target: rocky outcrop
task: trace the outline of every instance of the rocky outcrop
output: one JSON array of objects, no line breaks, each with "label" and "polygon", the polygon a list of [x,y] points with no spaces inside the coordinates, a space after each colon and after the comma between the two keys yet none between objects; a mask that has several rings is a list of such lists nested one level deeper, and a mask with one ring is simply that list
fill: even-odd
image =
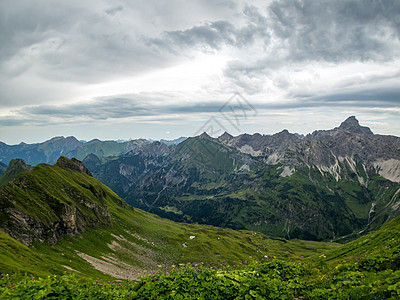
[{"label": "rocky outcrop", "polygon": [[11,160],[9,164],[9,168],[18,169],[16,168],[26,169],[30,169],[30,168],[26,163],[24,160],[20,159],[15,159]]},{"label": "rocky outcrop", "polygon": [[83,173],[87,175],[92,176],[91,172],[86,168],[82,162],[74,158],[71,159],[71,160],[63,156],[61,156],[57,161],[57,165],[62,168],[67,169],[69,169]]},{"label": "rocky outcrop", "polygon": [[225,144],[230,144],[230,142],[233,138],[233,136],[227,132],[225,132],[220,136],[219,135],[218,140]]},{"label": "rocky outcrop", "polygon": [[[106,202],[109,201],[107,189],[94,179],[85,175],[91,175],[82,162],[61,157],[58,161],[57,165],[53,166],[43,164],[18,176],[0,190],[0,230],[6,233],[26,245],[31,245],[34,241],[45,242],[54,244],[65,235],[75,235],[91,227],[102,226],[111,224],[111,219]],[[69,170],[70,174],[61,173],[59,167]],[[15,161],[10,168],[15,167],[15,164],[23,165],[23,161]]]},{"label": "rocky outcrop", "polygon": [[27,213],[21,211],[16,208],[7,208],[2,211],[7,215],[7,222],[0,223],[0,230],[8,234],[25,245],[31,245],[34,241],[45,242],[51,244],[56,244],[64,235],[68,235],[72,236],[85,231],[89,227],[93,227],[103,225],[107,225],[111,223],[109,211],[97,205],[92,208],[98,218],[88,221],[86,215],[78,207],[64,205],[61,212],[54,220],[49,223],[44,222],[33,217]]},{"label": "rocky outcrop", "polygon": [[375,162],[372,164],[378,174],[387,179],[391,180],[391,181],[400,183],[400,159],[391,159],[387,160],[379,160]]}]

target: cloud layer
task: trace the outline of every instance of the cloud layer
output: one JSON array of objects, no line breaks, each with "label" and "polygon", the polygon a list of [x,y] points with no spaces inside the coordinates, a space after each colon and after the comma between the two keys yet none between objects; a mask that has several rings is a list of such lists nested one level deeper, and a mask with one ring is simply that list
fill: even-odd
[{"label": "cloud layer", "polygon": [[[185,3],[178,1],[159,2],[154,0],[143,1],[72,1],[56,3],[40,0],[27,2],[6,0],[0,3],[0,36],[3,44],[0,50],[0,131],[4,140],[14,141],[16,132],[24,131],[24,126],[38,126],[50,135],[66,124],[81,122],[94,127],[100,121],[112,127],[114,122],[164,122],[166,127],[179,121],[194,129],[199,124],[191,120],[204,120],[218,109],[235,92],[242,93],[260,112],[259,117],[269,113],[281,115],[281,126],[301,118],[302,110],[311,110],[323,117],[332,116],[334,110],[363,116],[367,122],[374,122],[385,132],[400,135],[397,124],[400,118],[400,2],[396,0],[374,1],[355,0],[323,1],[284,0],[280,1],[192,1]],[[250,123],[243,130],[256,132],[260,119]],[[307,131],[310,124],[304,124],[298,131]],[[127,130],[125,138],[134,137]],[[282,116],[290,110],[290,116]]]}]

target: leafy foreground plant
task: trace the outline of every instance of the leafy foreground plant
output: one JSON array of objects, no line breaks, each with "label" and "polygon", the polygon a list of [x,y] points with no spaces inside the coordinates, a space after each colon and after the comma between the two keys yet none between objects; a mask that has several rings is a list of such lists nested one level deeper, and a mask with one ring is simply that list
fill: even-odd
[{"label": "leafy foreground plant", "polygon": [[198,264],[190,264],[171,267],[167,269],[160,267],[159,271],[145,276],[136,281],[96,281],[80,279],[72,275],[58,276],[50,276],[46,278],[23,277],[16,275],[10,276],[6,275],[1,277],[0,284],[0,299],[158,299],[397,299],[400,295],[400,246],[392,251],[370,257],[366,257],[354,262],[339,264],[335,266],[327,264],[325,256],[321,256],[316,260],[300,258],[299,262],[292,262],[277,260],[272,260],[262,263],[249,263],[243,262],[230,264],[224,263],[216,268],[212,265]]}]

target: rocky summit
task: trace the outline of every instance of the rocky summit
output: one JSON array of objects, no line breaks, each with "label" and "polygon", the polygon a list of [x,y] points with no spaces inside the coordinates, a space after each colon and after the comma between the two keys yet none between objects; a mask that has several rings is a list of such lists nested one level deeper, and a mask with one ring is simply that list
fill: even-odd
[{"label": "rocky summit", "polygon": [[364,126],[360,126],[359,122],[356,118],[355,116],[351,116],[342,123],[337,129],[344,131],[351,132],[349,133],[364,134],[373,134],[373,133],[370,129],[370,128]]}]

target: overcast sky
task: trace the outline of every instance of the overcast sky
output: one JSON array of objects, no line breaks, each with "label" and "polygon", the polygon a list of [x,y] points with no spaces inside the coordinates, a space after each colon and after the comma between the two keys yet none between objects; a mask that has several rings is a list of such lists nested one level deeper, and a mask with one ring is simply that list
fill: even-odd
[{"label": "overcast sky", "polygon": [[217,136],[225,130],[234,135],[258,132],[269,135],[287,128],[290,132],[308,133],[316,129],[329,129],[337,126],[350,115],[356,115],[362,125],[370,127],[375,133],[400,135],[400,0],[366,1],[284,1],[175,0],[163,1],[158,0],[112,1],[93,0],[45,1],[1,0],[0,7],[0,140],[9,144],[24,142],[40,142],[55,136],[74,136],[80,139],[176,138],[180,136],[193,136],[204,130]]}]

